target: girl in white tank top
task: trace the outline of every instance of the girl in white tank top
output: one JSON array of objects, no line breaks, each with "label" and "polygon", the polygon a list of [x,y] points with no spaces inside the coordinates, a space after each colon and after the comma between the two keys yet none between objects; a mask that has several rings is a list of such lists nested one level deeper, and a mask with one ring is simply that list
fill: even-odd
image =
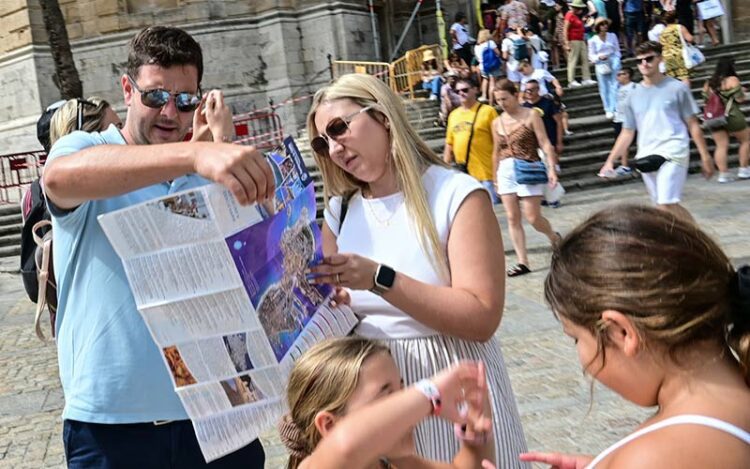
[{"label": "girl in white tank top", "polygon": [[550,453],[523,453],[520,460],[548,464],[560,469],[648,467],[688,468],[695,467],[750,468],[750,283],[750,265],[735,269],[717,244],[692,223],[658,209],[632,205],[620,205],[599,212],[573,230],[555,249],[545,287],[545,297],[563,326],[564,333],[574,339],[584,371],[629,400],[643,406],[658,406],[658,411],[636,431],[603,451],[597,458]]}]

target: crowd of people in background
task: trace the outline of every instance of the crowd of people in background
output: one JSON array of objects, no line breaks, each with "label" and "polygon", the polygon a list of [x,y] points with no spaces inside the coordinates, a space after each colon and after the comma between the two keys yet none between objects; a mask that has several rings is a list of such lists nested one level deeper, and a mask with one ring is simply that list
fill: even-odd
[{"label": "crowd of people in background", "polygon": [[[715,19],[695,19],[693,2],[661,0],[507,0],[485,11],[482,27],[473,38],[464,13],[458,13],[451,28],[452,52],[445,62],[440,96],[441,104],[440,123],[447,127],[444,160],[478,179],[488,189],[494,203],[504,204],[518,263],[507,270],[510,277],[530,272],[520,220],[524,218],[553,242],[557,235],[539,211],[540,204],[558,208],[564,189],[557,183],[566,135],[571,135],[567,108],[563,101],[567,89],[597,85],[605,119],[612,122],[614,147],[599,175],[606,178],[632,177],[635,169],[644,174],[643,164],[630,165],[630,145],[638,137],[638,148],[635,159],[671,151],[657,171],[643,177],[654,203],[680,213],[681,190],[687,175],[689,143],[694,140],[701,155],[705,174],[710,177],[715,160],[719,183],[750,178],[750,134],[740,107],[746,98],[730,57],[720,59],[713,77],[702,87],[705,104],[702,120],[716,107],[725,113],[725,121],[709,129],[717,148],[713,156],[708,153],[698,115],[702,113],[690,89],[693,70],[700,61],[687,62],[686,49],[697,43],[701,48],[703,37],[695,32],[706,29],[713,45],[719,45]],[[510,162],[540,161],[548,172],[545,184],[517,184]],[[736,175],[730,174],[727,162],[730,136],[739,140],[740,167]],[[423,75],[425,88],[435,91],[433,53],[427,50]],[[634,102],[654,93],[665,96],[676,108],[655,109],[649,101]],[[567,67],[567,82],[561,83],[549,69]],[[538,133],[531,115],[521,111],[523,107],[533,108],[543,134]],[[653,116],[648,124],[641,124],[642,114]],[[622,65],[635,57],[636,67]],[[499,124],[514,132],[507,134]],[[660,138],[672,131],[671,138]],[[633,110],[648,103],[648,108]],[[507,142],[516,142],[511,150]]]}]

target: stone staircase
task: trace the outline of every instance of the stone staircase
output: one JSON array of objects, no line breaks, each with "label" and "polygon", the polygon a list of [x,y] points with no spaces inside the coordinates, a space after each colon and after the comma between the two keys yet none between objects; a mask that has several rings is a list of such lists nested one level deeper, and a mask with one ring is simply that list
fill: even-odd
[{"label": "stone staircase", "polygon": [[19,261],[21,237],[21,212],[19,204],[0,204],[0,272],[17,272],[19,268],[20,261]]}]

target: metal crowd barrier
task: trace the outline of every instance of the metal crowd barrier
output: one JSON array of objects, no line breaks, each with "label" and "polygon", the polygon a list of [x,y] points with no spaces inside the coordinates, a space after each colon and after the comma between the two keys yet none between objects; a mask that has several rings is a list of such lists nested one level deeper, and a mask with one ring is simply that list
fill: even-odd
[{"label": "metal crowd barrier", "polygon": [[20,202],[24,191],[35,179],[40,178],[41,172],[41,168],[44,164],[46,160],[46,153],[43,151],[31,151],[4,155],[0,155],[0,203]]},{"label": "metal crowd barrier", "polygon": [[438,66],[442,71],[443,65],[443,55],[439,44],[425,45],[418,48],[407,51],[403,56],[391,63],[381,62],[349,61],[332,61],[334,79],[346,73],[361,73],[376,76],[389,85],[394,92],[407,96],[411,99],[415,97],[414,92],[422,82],[422,60],[424,55],[428,50],[432,51],[438,62]]},{"label": "metal crowd barrier", "polygon": [[235,139],[233,143],[254,146],[260,150],[269,150],[274,149],[282,145],[284,137],[283,125],[279,116],[273,111],[265,110],[262,110],[234,116],[233,120],[235,128]]}]

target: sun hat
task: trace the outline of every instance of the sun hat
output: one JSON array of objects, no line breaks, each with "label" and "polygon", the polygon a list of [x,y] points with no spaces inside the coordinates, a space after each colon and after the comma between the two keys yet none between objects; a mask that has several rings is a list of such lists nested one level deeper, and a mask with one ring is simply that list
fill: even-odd
[{"label": "sun hat", "polygon": [[424,52],[423,53],[422,57],[422,61],[425,62],[433,60],[437,59],[436,58],[433,51],[429,49]]},{"label": "sun hat", "polygon": [[585,9],[588,7],[587,6],[583,0],[573,0],[569,5],[572,8],[576,8]]},{"label": "sun hat", "polygon": [[612,21],[607,18],[600,17],[595,20],[593,27],[593,30],[597,32],[598,32],[599,28],[599,26],[606,23],[609,26],[611,26],[611,22]]}]

